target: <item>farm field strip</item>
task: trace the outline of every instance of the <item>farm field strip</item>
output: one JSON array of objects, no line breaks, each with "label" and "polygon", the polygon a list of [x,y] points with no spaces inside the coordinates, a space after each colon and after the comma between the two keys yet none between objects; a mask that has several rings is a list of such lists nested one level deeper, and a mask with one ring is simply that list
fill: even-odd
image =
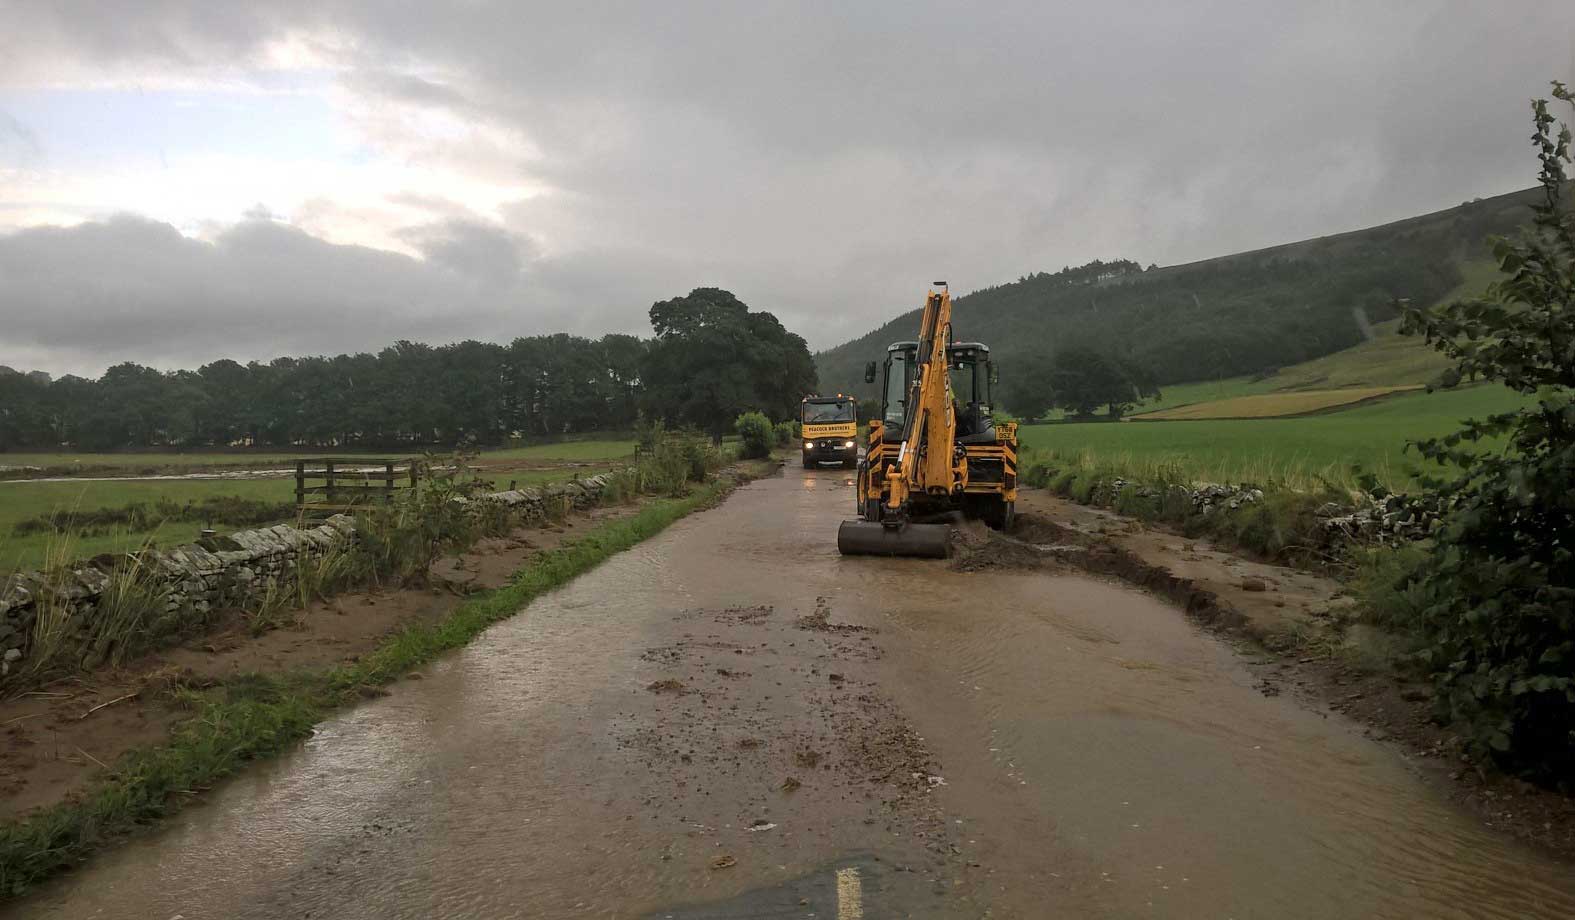
[{"label": "farm field strip", "polygon": [[1135,420],[1147,421],[1286,417],[1312,413],[1402,393],[1424,389],[1422,384],[1370,387],[1354,387],[1326,390],[1309,390],[1245,395],[1214,401],[1189,404],[1134,416]]}]

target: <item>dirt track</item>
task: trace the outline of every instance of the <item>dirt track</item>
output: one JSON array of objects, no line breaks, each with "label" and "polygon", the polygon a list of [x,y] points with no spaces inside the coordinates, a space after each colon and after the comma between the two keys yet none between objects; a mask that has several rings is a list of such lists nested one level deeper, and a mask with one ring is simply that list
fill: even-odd
[{"label": "dirt track", "polygon": [[250,771],[153,837],[126,845],[19,906],[18,915],[71,917],[796,916],[1564,917],[1575,913],[1575,884],[1567,871],[1480,827],[1344,718],[1265,692],[1236,652],[1154,597],[1085,575],[913,560],[840,559],[834,528],[851,504],[846,472],[787,469],[611,561],[380,698],[327,723],[301,752]]}]

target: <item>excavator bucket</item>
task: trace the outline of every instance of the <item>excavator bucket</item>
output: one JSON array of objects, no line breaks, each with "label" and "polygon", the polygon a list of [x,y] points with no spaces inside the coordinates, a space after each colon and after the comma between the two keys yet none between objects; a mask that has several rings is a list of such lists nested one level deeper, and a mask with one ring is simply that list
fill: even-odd
[{"label": "excavator bucket", "polygon": [[944,558],[949,555],[950,542],[949,537],[950,527],[945,524],[925,524],[907,523],[893,528],[882,523],[850,519],[841,523],[838,533],[838,549],[842,555],[865,555]]}]

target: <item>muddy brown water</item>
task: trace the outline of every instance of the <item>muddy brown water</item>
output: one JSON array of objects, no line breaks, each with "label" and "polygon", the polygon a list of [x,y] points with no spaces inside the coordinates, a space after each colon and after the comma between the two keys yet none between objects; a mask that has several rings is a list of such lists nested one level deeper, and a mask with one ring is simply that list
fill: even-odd
[{"label": "muddy brown water", "polygon": [[1457,811],[1354,725],[1286,697],[1264,697],[1232,649],[1141,592],[1073,575],[951,571],[943,561],[839,558],[835,526],[852,503],[846,472],[790,469],[622,554],[378,698],[330,720],[296,753],[246,771],[154,834],[123,845],[15,907],[23,917],[890,917],[1564,917],[1575,915],[1575,884],[1568,867],[1537,857]]}]

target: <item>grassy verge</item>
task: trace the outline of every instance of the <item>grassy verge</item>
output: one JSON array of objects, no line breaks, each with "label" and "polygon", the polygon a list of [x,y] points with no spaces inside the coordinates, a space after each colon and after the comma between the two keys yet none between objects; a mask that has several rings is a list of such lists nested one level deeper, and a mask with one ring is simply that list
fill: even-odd
[{"label": "grassy verge", "polygon": [[[165,744],[125,754],[102,783],[79,801],[65,802],[0,829],[0,899],[14,897],[45,878],[72,867],[103,846],[178,809],[194,795],[251,761],[278,753],[308,735],[314,725],[338,707],[378,692],[378,688],[446,651],[459,648],[494,623],[515,614],[535,597],[562,585],[606,559],[650,537],[691,512],[717,503],[738,480],[706,483],[680,498],[653,500],[631,517],[603,524],[586,536],[538,557],[507,586],[470,598],[437,623],[410,626],[390,636],[376,651],[351,664],[316,673],[243,675],[208,687],[171,687],[177,699],[193,711]],[[747,467],[743,480],[764,472],[766,464]]]},{"label": "grassy verge", "polygon": [[1349,503],[1350,493],[1327,484],[1303,491],[1269,485],[1251,494],[1224,497],[1205,512],[1195,503],[1190,478],[1178,469],[1160,466],[1134,470],[1129,464],[1102,464],[1084,456],[1071,463],[1042,457],[1031,460],[1023,469],[1023,484],[1039,487],[1079,503],[1108,508],[1143,521],[1166,523],[1190,537],[1200,537],[1279,563],[1322,565],[1330,561],[1330,547],[1316,511],[1330,502]]}]

